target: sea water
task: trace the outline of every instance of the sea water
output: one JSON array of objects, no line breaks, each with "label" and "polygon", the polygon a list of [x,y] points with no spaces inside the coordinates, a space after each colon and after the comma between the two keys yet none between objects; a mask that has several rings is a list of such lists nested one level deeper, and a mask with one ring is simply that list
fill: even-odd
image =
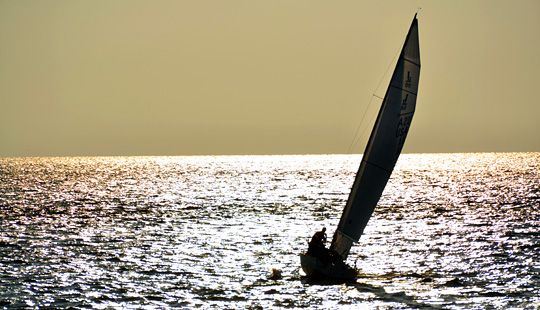
[{"label": "sea water", "polygon": [[329,240],[338,222],[360,161],[361,155],[148,157],[0,158],[0,309],[86,308],[162,309],[166,308],[237,309],[301,308],[324,309],[537,309],[540,299],[540,153],[483,153],[479,154],[403,154],[360,241],[353,247],[348,262],[361,270],[356,283],[339,283],[307,280],[301,270],[298,253],[307,249],[307,242],[315,231],[327,226]]}]

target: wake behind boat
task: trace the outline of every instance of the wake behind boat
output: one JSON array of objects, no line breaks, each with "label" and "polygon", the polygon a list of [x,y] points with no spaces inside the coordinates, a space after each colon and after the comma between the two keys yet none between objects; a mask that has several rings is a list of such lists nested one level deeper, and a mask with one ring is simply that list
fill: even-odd
[{"label": "wake behind boat", "polygon": [[358,241],[364,230],[377,204],[388,181],[403,147],[412,119],[415,110],[420,70],[420,61],[418,31],[418,22],[415,14],[383,101],[376,121],[367,145],[351,191],[340,221],[334,234],[330,248],[321,247],[317,240],[312,239],[308,252],[300,254],[301,266],[307,276],[321,278],[331,278],[347,280],[354,280],[357,276],[357,270],[346,264],[346,260],[353,243]]}]

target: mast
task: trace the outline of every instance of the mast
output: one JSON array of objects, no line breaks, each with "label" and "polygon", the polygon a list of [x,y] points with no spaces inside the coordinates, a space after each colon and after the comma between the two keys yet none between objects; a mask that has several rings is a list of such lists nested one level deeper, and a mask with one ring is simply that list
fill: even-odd
[{"label": "mast", "polygon": [[331,249],[335,251],[345,260],[353,243],[357,242],[362,234],[380,198],[392,172],[403,147],[415,109],[420,71],[420,61],[418,31],[418,23],[415,14],[383,101],[369,139],[357,174],[346,205],[331,244]]}]

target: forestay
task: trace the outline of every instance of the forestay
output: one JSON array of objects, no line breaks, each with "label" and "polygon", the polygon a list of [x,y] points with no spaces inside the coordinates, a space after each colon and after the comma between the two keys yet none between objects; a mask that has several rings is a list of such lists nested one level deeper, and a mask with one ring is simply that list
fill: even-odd
[{"label": "forestay", "polygon": [[420,61],[417,19],[415,15],[383,101],[374,127],[367,145],[348,200],[332,242],[331,248],[346,259],[353,242],[357,242],[362,234],[366,225],[376,206],[392,172],[403,147],[415,109],[420,71]]}]

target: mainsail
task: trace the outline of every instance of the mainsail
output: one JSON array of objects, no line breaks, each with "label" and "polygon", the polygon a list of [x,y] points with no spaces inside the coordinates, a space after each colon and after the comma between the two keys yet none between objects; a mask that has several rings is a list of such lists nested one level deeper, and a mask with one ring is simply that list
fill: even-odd
[{"label": "mainsail", "polygon": [[420,61],[418,31],[418,23],[415,15],[383,101],[374,127],[367,145],[347,203],[332,241],[331,248],[345,259],[353,243],[358,241],[382,194],[392,172],[403,147],[415,109],[420,69]]}]

